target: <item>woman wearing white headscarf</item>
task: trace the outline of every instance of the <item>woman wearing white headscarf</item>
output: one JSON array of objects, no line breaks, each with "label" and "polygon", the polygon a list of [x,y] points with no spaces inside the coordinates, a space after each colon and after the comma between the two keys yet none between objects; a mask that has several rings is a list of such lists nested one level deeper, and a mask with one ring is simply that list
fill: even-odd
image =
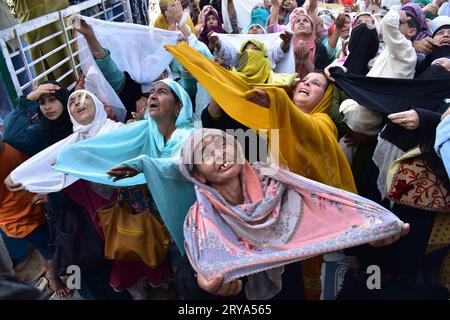
[{"label": "woman wearing white headscarf", "polygon": [[[60,257],[73,253],[77,254],[80,252],[64,252],[63,240],[58,238],[59,222],[65,219],[66,210],[72,210],[81,216],[84,211],[59,191],[73,184],[78,179],[56,171],[51,166],[56,160],[57,154],[66,147],[82,140],[111,131],[124,124],[108,120],[102,103],[96,96],[86,90],[78,90],[70,95],[68,101],[68,111],[73,128],[73,133],[33,156],[12,171],[5,181],[6,187],[12,192],[24,190],[35,193],[39,193],[41,198],[46,198],[44,207],[49,225],[50,233],[49,238],[45,243],[52,243],[59,249]],[[50,282],[53,290],[58,294],[64,296],[68,294],[67,289],[60,288],[56,274],[61,267],[57,262],[61,260],[54,255],[48,264],[51,269]],[[48,197],[41,195],[51,193]],[[82,270],[86,274],[85,269]]]},{"label": "woman wearing white headscarf", "polygon": [[[172,80],[165,79],[156,83],[150,94],[148,105],[148,116],[145,120],[123,127],[116,131],[81,142],[66,149],[59,154],[55,169],[61,172],[93,182],[105,185],[126,187],[146,183],[159,212],[180,251],[184,252],[182,230],[183,221],[187,211],[194,201],[195,197],[192,185],[184,181],[176,162],[181,145],[194,128],[191,101],[187,93],[180,84]],[[114,175],[116,179],[111,179]]]},{"label": "woman wearing white headscarf", "polygon": [[60,191],[75,182],[77,178],[55,171],[51,166],[56,160],[58,153],[68,146],[80,141],[111,131],[123,125],[122,123],[116,122],[108,119],[102,103],[95,95],[85,90],[78,90],[70,95],[68,105],[70,118],[73,124],[73,134],[38,153],[15,169],[10,175],[8,181],[7,186],[11,187],[20,183],[24,189],[36,193],[47,193]]}]

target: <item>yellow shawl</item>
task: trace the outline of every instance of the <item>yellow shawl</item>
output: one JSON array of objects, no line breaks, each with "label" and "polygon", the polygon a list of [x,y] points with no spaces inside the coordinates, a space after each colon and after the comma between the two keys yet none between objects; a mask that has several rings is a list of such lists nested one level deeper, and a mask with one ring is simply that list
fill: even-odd
[{"label": "yellow shawl", "polygon": [[[224,110],[227,114],[242,124],[255,130],[264,129],[279,129],[279,158],[282,165],[288,167],[290,171],[316,181],[357,193],[350,167],[337,142],[337,129],[330,117],[326,114],[331,106],[332,96],[332,85],[328,88],[323,98],[310,114],[303,113],[292,101],[283,89],[272,87],[261,87],[268,93],[270,100],[270,108],[264,108],[247,100],[253,96],[252,87],[230,72],[204,57],[186,44],[182,43],[176,46],[166,46],[167,50],[204,86],[213,98]],[[320,273],[322,257],[315,257],[302,262],[303,275],[306,298],[315,300],[319,299],[321,291]]]},{"label": "yellow shawl", "polygon": [[328,88],[323,98],[310,114],[303,113],[292,101],[283,89],[272,87],[262,87],[268,94],[270,98],[270,108],[264,108],[247,100],[252,97],[252,87],[233,74],[203,56],[186,44],[180,44],[176,46],[166,46],[167,50],[203,85],[213,98],[229,116],[246,126],[256,130],[263,129],[280,129],[280,164],[287,166],[292,172],[323,183],[352,192],[357,192],[350,167],[337,142],[337,130],[333,122],[327,113],[331,106],[332,94],[332,86]]}]

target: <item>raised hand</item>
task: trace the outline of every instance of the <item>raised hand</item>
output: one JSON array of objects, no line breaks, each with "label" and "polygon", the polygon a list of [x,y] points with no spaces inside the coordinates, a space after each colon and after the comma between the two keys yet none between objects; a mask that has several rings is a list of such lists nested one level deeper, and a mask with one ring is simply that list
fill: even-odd
[{"label": "raised hand", "polygon": [[290,12],[297,8],[297,2],[293,0],[285,0],[282,5],[283,9]]},{"label": "raised hand", "polygon": [[176,25],[181,19],[183,11],[181,4],[178,0],[176,2],[169,4],[168,4],[166,12],[165,10],[165,15],[169,25],[169,28],[174,30],[176,26]]},{"label": "raised hand", "polygon": [[399,12],[400,20],[400,24],[408,22],[411,18],[406,15],[405,11],[401,10]]},{"label": "raised hand", "polygon": [[271,3],[272,6],[276,7],[280,7],[281,3],[281,1],[279,0],[272,0]]},{"label": "raised hand", "polygon": [[422,8],[422,11],[425,13],[430,13],[434,16],[438,15],[437,14],[439,9],[439,5],[431,3]]},{"label": "raised hand", "polygon": [[331,76],[330,69],[331,68],[335,66],[332,65],[327,66],[324,70],[324,73],[327,78],[328,79],[333,82],[335,82],[335,79]]},{"label": "raised hand", "polygon": [[388,119],[392,121],[394,123],[398,124],[406,129],[410,130],[414,130],[417,129],[420,125],[420,118],[417,112],[413,109],[407,111],[395,113],[388,115]]},{"label": "raised hand", "polygon": [[181,4],[180,1],[176,1],[178,2],[173,3],[174,13],[175,20],[178,24],[180,22],[183,14],[183,9]]},{"label": "raised hand", "polygon": [[299,61],[303,61],[308,60],[311,49],[311,48],[308,47],[306,43],[302,42],[299,42],[294,49],[294,53],[295,53],[298,60]]},{"label": "raised hand", "polygon": [[280,37],[282,40],[283,41],[281,45],[282,50],[286,53],[288,51],[292,37],[293,37],[293,33],[288,31],[284,31],[286,32],[280,34]]},{"label": "raised hand", "polygon": [[395,242],[401,238],[402,236],[406,236],[409,232],[410,228],[410,226],[408,223],[404,223],[406,224],[403,224],[400,234],[395,235],[384,239],[371,242],[369,244],[374,247],[381,247],[389,245]]},{"label": "raised hand", "polygon": [[346,15],[344,13],[340,13],[337,18],[335,22],[335,25],[336,29],[341,29],[339,30],[343,29],[344,25],[345,25]]},{"label": "raised hand", "polygon": [[84,19],[80,19],[79,21],[79,25],[78,22],[77,24],[75,19],[73,22],[74,28],[76,28],[77,32],[81,33],[85,38],[89,38],[94,36],[94,32],[92,26],[87,23]]},{"label": "raised hand", "polygon": [[371,0],[370,3],[370,4],[367,8],[367,12],[373,13],[377,13],[379,10],[381,6],[381,0]]},{"label": "raised hand", "polygon": [[429,37],[427,38],[425,38],[419,41],[415,41],[413,42],[413,46],[416,51],[417,52],[426,54],[430,54],[432,51],[433,47],[435,43],[433,39]]},{"label": "raised hand", "polygon": [[34,90],[27,95],[27,99],[33,101],[34,101],[38,100],[41,95],[46,94],[52,94],[59,90],[61,88],[57,85],[49,83],[46,84],[38,85]]},{"label": "raised hand", "polygon": [[79,23],[74,23],[74,26],[75,30],[83,35],[88,43],[92,53],[96,59],[102,59],[106,57],[106,52],[99,42],[95,35],[94,31],[91,25],[88,24],[85,20],[81,19],[80,18]]},{"label": "raised hand", "polygon": [[270,106],[270,99],[266,91],[259,89],[255,89],[253,90],[252,91],[252,95],[253,94],[248,100],[261,106],[267,108]]},{"label": "raised hand", "polygon": [[4,183],[7,188],[10,192],[17,192],[25,190],[25,188],[21,185],[23,184],[18,183],[14,183],[9,175],[8,176],[5,180]]},{"label": "raised hand", "polygon": [[220,49],[220,41],[217,35],[212,31],[207,34],[207,35],[209,42],[209,48],[213,48]]}]

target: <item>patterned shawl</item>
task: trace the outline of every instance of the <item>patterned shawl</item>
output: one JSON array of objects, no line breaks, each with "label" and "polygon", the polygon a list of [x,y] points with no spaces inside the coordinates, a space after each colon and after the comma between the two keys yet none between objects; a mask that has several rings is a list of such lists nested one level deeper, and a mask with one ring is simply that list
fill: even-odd
[{"label": "patterned shawl", "polygon": [[[235,145],[232,137],[219,130],[199,129],[187,138],[181,150],[181,171],[186,178],[195,184],[197,201],[188,213],[184,225],[185,248],[189,259],[194,269],[207,277],[223,273],[225,283],[244,276],[249,276],[245,291],[248,299],[270,299],[281,291],[281,276],[284,265],[326,253],[366,243],[391,236],[400,232],[403,222],[386,209],[371,201],[351,193],[313,181],[284,170],[274,170],[263,164],[251,166],[245,161],[241,175],[241,180],[245,201],[243,205],[232,205],[225,200],[218,191],[194,178],[192,173],[198,152],[202,152],[202,143],[205,139],[221,137],[226,140],[227,146]],[[238,159],[243,159],[241,147],[237,146]]]}]

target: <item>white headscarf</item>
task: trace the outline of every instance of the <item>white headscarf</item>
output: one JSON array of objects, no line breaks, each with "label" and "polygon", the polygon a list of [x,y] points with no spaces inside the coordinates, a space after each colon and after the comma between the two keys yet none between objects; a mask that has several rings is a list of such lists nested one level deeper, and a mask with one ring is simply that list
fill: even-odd
[{"label": "white headscarf", "polygon": [[[99,135],[106,133],[123,125],[122,123],[116,122],[108,119],[102,103],[95,95],[85,90],[78,90],[70,95],[69,99],[76,94],[83,93],[90,96],[94,102],[95,106],[95,116],[92,122],[86,125],[82,125],[75,120],[69,111],[70,118],[73,124],[73,133],[69,136],[62,140],[45,149],[23,163],[13,171],[10,175],[13,182],[22,184],[26,190],[36,193],[48,193],[60,191],[79,179],[54,170],[51,165],[56,161],[58,153],[66,147],[80,141]],[[84,156],[80,154],[80,162]]]},{"label": "white headscarf", "polygon": [[361,16],[366,15],[370,16],[373,22],[375,29],[380,36],[381,28],[380,24],[376,18],[372,13],[368,12],[360,12],[362,13],[357,14],[352,21],[351,30],[355,28],[355,26],[357,19]]}]

